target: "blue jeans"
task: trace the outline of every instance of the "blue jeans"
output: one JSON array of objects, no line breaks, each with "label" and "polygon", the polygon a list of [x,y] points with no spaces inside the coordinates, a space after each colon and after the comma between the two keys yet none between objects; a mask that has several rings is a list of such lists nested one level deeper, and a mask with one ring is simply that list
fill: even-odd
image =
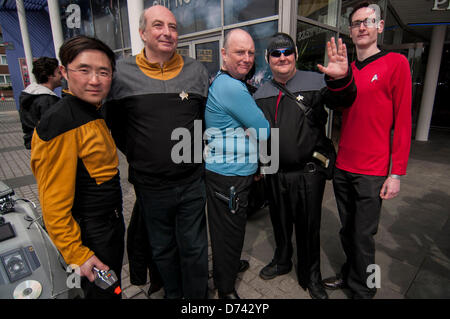
[{"label": "blue jeans", "polygon": [[205,187],[203,177],[185,185],[181,185],[168,189],[155,191],[135,184],[136,197],[144,216],[152,250],[153,259],[161,275],[164,285],[165,297],[171,299],[183,298],[194,299],[207,298],[208,280],[208,246],[205,209],[206,199]]}]

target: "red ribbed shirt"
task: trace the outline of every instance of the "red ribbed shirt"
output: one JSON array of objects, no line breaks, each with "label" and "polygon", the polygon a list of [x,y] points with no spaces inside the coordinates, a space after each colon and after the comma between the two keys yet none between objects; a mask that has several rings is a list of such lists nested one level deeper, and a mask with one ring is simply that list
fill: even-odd
[{"label": "red ribbed shirt", "polygon": [[391,174],[405,175],[410,150],[411,138],[411,112],[412,86],[409,62],[403,55],[396,53],[388,53],[383,51],[361,62],[355,62],[351,65],[357,88],[357,97],[352,106],[343,111],[341,134],[336,165],[340,169],[353,173],[368,175],[385,176],[389,174],[389,168]]}]

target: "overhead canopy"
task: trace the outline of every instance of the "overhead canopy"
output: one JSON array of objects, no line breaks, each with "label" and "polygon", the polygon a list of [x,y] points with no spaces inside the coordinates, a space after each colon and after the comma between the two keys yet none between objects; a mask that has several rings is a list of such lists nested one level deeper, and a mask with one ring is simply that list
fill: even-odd
[{"label": "overhead canopy", "polygon": [[[401,22],[406,29],[413,31],[415,36],[412,36],[405,34],[403,41],[406,42],[412,42],[423,41],[427,42],[431,40],[431,34],[434,25],[445,24],[450,25],[450,0],[411,0],[407,1],[403,0],[391,0],[389,1],[391,8],[397,16],[400,21],[395,21],[395,19],[388,19],[387,29],[396,24],[396,22]],[[450,32],[447,32],[447,37],[446,41],[450,41]],[[415,37],[419,34],[419,38]]]},{"label": "overhead canopy", "polygon": [[[47,7],[47,1],[45,0],[24,0],[24,6],[26,10],[34,11],[38,11],[43,9]],[[0,0],[0,10],[16,10],[16,1],[14,0]]]},{"label": "overhead canopy", "polygon": [[403,0],[390,0],[390,2],[403,22],[405,24],[410,26],[415,24],[438,23],[450,23],[450,18],[449,1],[438,1],[438,2],[427,0],[411,0],[407,1]]}]

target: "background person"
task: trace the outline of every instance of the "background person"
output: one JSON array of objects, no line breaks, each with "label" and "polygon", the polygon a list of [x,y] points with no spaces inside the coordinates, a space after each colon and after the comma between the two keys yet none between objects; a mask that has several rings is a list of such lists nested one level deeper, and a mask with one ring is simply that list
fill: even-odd
[{"label": "background person", "polygon": [[44,113],[54,104],[60,99],[54,92],[57,87],[61,86],[61,82],[62,76],[59,67],[58,59],[47,57],[41,57],[33,62],[33,69],[32,71],[38,83],[31,83],[26,89],[21,92],[19,99],[20,108],[19,111],[20,118],[24,135],[24,144],[26,149],[31,149],[31,141],[34,129]]}]

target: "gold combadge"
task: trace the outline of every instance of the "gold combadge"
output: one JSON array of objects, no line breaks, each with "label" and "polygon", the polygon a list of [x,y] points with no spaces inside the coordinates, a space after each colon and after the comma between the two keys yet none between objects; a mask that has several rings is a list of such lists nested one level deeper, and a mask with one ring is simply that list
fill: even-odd
[{"label": "gold combadge", "polygon": [[187,93],[183,90],[179,95],[182,100],[187,99],[188,99],[189,96],[188,93]]}]

